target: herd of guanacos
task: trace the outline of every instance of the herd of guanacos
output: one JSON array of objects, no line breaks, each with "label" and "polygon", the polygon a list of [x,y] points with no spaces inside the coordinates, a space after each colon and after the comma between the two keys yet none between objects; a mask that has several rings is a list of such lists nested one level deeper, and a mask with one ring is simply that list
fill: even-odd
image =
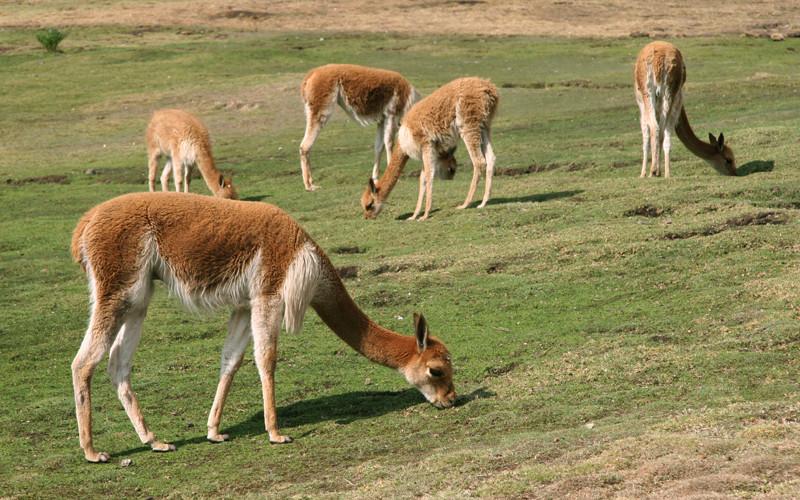
[{"label": "herd of guanacos", "polygon": [[[92,430],[91,381],[95,368],[108,353],[108,370],[120,400],[141,441],[156,451],[174,451],[176,446],[157,439],[146,424],[130,380],[132,362],[156,280],[160,280],[189,309],[200,310],[228,306],[232,311],[222,352],[219,381],[208,419],[208,441],[225,442],[230,436],[219,431],[225,400],[250,341],[261,380],[265,427],[271,443],[292,442],[278,430],[274,383],[278,335],[283,324],[288,332],[299,332],[308,306],[343,341],[370,360],[396,370],[432,404],[443,409],[457,404],[451,356],[444,343],[431,335],[424,315],[414,313],[414,336],[398,334],[373,322],[352,300],[329,258],[293,218],[272,204],[225,200],[238,198],[234,185],[215,168],[207,129],[195,116],[180,110],[157,110],[147,129],[150,191],[154,191],[160,156],[168,156],[160,178],[163,191],[167,191],[170,174],[179,193],[131,193],[101,203],[84,214],[72,235],[71,252],[88,277],[91,308],[89,324],[71,368],[80,444],[89,462],[108,462],[110,454],[95,450]],[[409,158],[422,159],[418,201],[411,219],[424,220],[430,215],[433,176],[452,178],[456,165],[454,155],[459,137],[464,142],[473,165],[472,184],[460,209],[470,206],[482,171],[487,172],[483,198],[478,207],[485,207],[490,197],[495,160],[490,127],[500,99],[496,88],[487,79],[458,78],[420,100],[416,90],[399,73],[350,65],[327,65],[310,71],[301,84],[307,128],[299,150],[305,190],[315,190],[308,153],[337,103],[359,123],[377,122],[374,168],[360,201],[366,218],[376,218]],[[722,173],[736,175],[736,163],[722,133],[706,142],[697,138],[688,123],[681,99],[686,70],[680,52],[669,43],[653,42],[642,49],[635,65],[635,95],[640,108],[644,156],[641,175],[645,176],[650,155],[650,175],[660,176],[663,150],[663,176],[669,176],[670,137],[674,131],[688,148]],[[188,194],[192,168],[196,165],[215,197]],[[385,149],[388,166],[379,178],[379,163]]]}]

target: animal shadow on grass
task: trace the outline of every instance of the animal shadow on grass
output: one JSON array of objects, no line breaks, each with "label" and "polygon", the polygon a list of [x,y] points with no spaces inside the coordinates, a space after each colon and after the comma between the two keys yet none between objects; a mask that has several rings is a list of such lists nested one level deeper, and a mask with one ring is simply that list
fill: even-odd
[{"label": "animal shadow on grass", "polygon": [[[384,391],[371,392],[359,391],[298,401],[278,408],[279,428],[289,429],[304,425],[315,424],[327,421],[334,421],[340,425],[346,425],[358,420],[377,417],[409,408],[424,403],[426,399],[416,389],[410,388],[398,392]],[[231,440],[247,436],[264,435],[266,441],[267,435],[264,426],[263,410],[253,414],[251,418],[228,427],[222,426],[222,432],[229,434]],[[468,394],[458,395],[454,406],[462,406],[477,399],[492,397],[496,394],[481,387]],[[208,439],[203,435],[169,442],[175,445],[178,450],[185,445],[206,443]],[[143,452],[150,452],[149,446],[139,446],[124,451],[113,453],[113,457],[122,457]],[[310,430],[304,434],[292,437],[301,438],[314,431]]]},{"label": "animal shadow on grass", "polygon": [[[568,191],[561,191],[528,195],[519,197],[497,198],[491,198],[487,203],[487,205],[493,205],[511,203],[543,202],[555,199],[566,198],[574,196],[584,192],[583,190],[572,190]],[[476,201],[470,204],[470,208],[473,208],[480,204],[480,201]]]},{"label": "animal shadow on grass", "polygon": [[744,164],[737,168],[737,176],[746,176],[754,173],[763,172],[769,172],[773,171],[774,167],[774,160],[755,160]]},{"label": "animal shadow on grass", "polygon": [[268,195],[252,195],[254,196],[250,196],[242,198],[241,197],[241,201],[261,201],[270,196]]},{"label": "animal shadow on grass", "polygon": [[[409,218],[409,217],[414,214],[412,212],[408,212],[400,215],[395,218],[395,220],[405,220]],[[432,215],[441,210],[441,209],[437,208],[435,209],[431,209],[429,215]]]}]

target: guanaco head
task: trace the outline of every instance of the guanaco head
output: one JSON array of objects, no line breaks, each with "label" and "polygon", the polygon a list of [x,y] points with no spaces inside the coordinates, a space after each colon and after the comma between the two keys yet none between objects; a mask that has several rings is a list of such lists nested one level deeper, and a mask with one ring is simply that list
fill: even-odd
[{"label": "guanaco head", "polygon": [[437,156],[437,161],[436,172],[441,179],[450,180],[454,178],[458,164],[455,157],[455,153],[456,147],[455,146],[444,152],[440,152]]},{"label": "guanaco head", "polygon": [[735,158],[731,148],[724,144],[724,137],[723,132],[719,134],[718,138],[714,138],[713,134],[709,133],[709,140],[712,146],[716,147],[717,153],[714,158],[710,160],[712,167],[720,173],[733,176],[737,175]]},{"label": "guanaco head", "polygon": [[370,178],[367,186],[362,194],[361,200],[361,204],[364,214],[365,219],[375,219],[382,209],[382,202],[379,195],[380,188],[374,179]]},{"label": "guanaco head", "polygon": [[233,185],[231,177],[226,178],[220,173],[218,181],[218,189],[215,193],[215,197],[216,196],[228,199],[238,199],[238,194]]},{"label": "guanaco head", "polygon": [[417,352],[401,370],[404,374],[408,382],[417,387],[418,389],[428,401],[438,408],[445,408],[450,407],[455,403],[456,395],[452,379],[453,371],[450,355],[443,343],[429,335],[427,323],[423,315],[414,313],[415,334],[417,347]]}]

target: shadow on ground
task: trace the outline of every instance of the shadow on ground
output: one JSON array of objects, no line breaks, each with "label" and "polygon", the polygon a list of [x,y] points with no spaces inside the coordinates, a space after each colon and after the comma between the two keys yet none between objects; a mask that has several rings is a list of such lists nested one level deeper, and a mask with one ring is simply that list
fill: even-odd
[{"label": "shadow on ground", "polygon": [[248,196],[241,199],[241,201],[261,201],[270,196],[266,195],[254,195],[252,196]]},{"label": "shadow on ground", "polygon": [[737,176],[746,176],[754,173],[763,172],[769,172],[773,171],[774,167],[774,160],[755,160],[744,164],[737,168]]},{"label": "shadow on ground", "polygon": [[[561,191],[546,193],[534,194],[518,197],[496,198],[491,198],[486,205],[493,205],[513,203],[543,202],[556,199],[571,197],[584,192],[583,190],[572,190],[568,191]],[[473,208],[480,204],[480,201],[475,201],[468,207]]]},{"label": "shadow on ground", "polygon": [[[327,421],[334,421],[340,425],[346,425],[358,420],[377,417],[426,403],[424,397],[413,387],[398,392],[382,391],[369,392],[360,391],[321,397],[300,401],[278,408],[279,428],[284,431],[304,425],[315,424]],[[267,439],[264,424],[263,410],[253,414],[250,419],[236,424],[230,427],[222,426],[222,432],[229,434],[231,440],[247,436],[262,435]],[[493,397],[496,394],[482,387],[457,397],[455,406],[462,406],[475,400]],[[205,435],[171,441],[179,450],[182,446],[207,442]],[[124,451],[113,453],[113,457],[122,457],[144,452],[150,452],[149,446],[139,446]],[[291,436],[299,439],[314,431],[309,430],[306,434]]]}]

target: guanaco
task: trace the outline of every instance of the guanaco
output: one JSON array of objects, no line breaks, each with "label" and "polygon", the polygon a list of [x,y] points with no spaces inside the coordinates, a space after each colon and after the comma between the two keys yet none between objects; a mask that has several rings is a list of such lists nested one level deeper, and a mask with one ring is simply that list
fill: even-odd
[{"label": "guanaco", "polygon": [[88,328],[71,367],[80,444],[89,462],[107,462],[110,455],[96,450],[92,439],[91,380],[96,366],[108,351],[108,370],[120,400],[141,441],[156,451],[172,451],[176,447],[160,440],[147,428],[130,381],[132,358],[141,336],[142,325],[154,288],[154,279],[161,279],[172,293],[189,309],[207,309],[228,304],[232,310],[221,358],[220,378],[208,420],[208,441],[219,442],[228,438],[218,430],[224,406],[234,375],[252,338],[255,360],[262,383],[265,427],[271,443],[288,443],[292,439],[278,432],[274,385],[278,335],[283,321],[288,332],[300,332],[307,307],[311,306],[327,326],[352,348],[374,362],[397,370],[435,406],[452,407],[456,394],[453,386],[451,356],[443,343],[430,335],[425,317],[414,315],[415,336],[404,336],[377,325],[354,303],[326,254],[291,217],[277,207],[265,203],[236,201],[191,194],[163,193],[134,193],[115,198],[90,209],[79,221],[73,235],[71,249],[74,259],[81,264],[88,278],[91,308]]},{"label": "guanaco", "polygon": [[709,143],[704,142],[697,137],[689,124],[683,104],[683,87],[686,77],[686,70],[681,52],[671,43],[656,41],[645,46],[639,53],[634,69],[635,96],[640,110],[640,119],[643,147],[643,159],[640,177],[646,177],[648,156],[652,158],[649,176],[660,176],[660,152],[663,151],[664,177],[670,177],[670,160],[671,138],[674,131],[683,144],[695,155],[707,161],[714,169],[723,174],[736,175],[736,163],[733,152],[725,143],[725,138],[721,132],[717,138],[709,132]]},{"label": "guanaco", "polygon": [[[422,159],[423,168],[420,174],[418,198],[414,213],[408,220],[424,220],[428,218],[432,204],[432,186],[435,173],[451,177],[455,169],[454,155],[459,136],[467,148],[473,167],[473,174],[466,200],[456,208],[464,209],[472,202],[482,170],[486,171],[485,187],[482,201],[477,208],[485,207],[490,197],[495,163],[496,159],[491,140],[491,124],[497,109],[499,97],[496,87],[488,80],[472,77],[457,79],[443,86],[413,106],[403,120],[398,135],[398,141],[389,164],[380,180],[369,179],[367,187],[362,194],[361,202],[365,218],[375,218],[380,212],[384,202],[395,186],[409,158]],[[418,218],[422,205],[425,198],[425,212]]]},{"label": "guanaco", "polygon": [[348,64],[330,64],[310,70],[301,84],[301,94],[303,101],[306,120],[305,134],[300,146],[301,168],[305,190],[312,191],[318,187],[313,183],[310,166],[310,151],[321,130],[331,115],[336,103],[354,120],[363,126],[377,122],[377,132],[374,145],[374,160],[372,177],[377,180],[382,150],[386,149],[387,163],[389,162],[394,138],[399,123],[403,116],[420,96],[408,81],[397,72]]},{"label": "guanaco", "polygon": [[211,149],[210,135],[205,125],[195,116],[185,111],[176,109],[163,109],[154,112],[146,131],[146,139],[148,154],[148,166],[149,188],[151,192],[155,191],[155,181],[159,159],[163,155],[169,156],[161,176],[162,191],[168,191],[168,181],[170,172],[172,172],[176,192],[189,192],[189,188],[193,166],[197,165],[206,184],[215,196],[236,200],[238,196],[230,178],[224,178],[215,165]]}]

